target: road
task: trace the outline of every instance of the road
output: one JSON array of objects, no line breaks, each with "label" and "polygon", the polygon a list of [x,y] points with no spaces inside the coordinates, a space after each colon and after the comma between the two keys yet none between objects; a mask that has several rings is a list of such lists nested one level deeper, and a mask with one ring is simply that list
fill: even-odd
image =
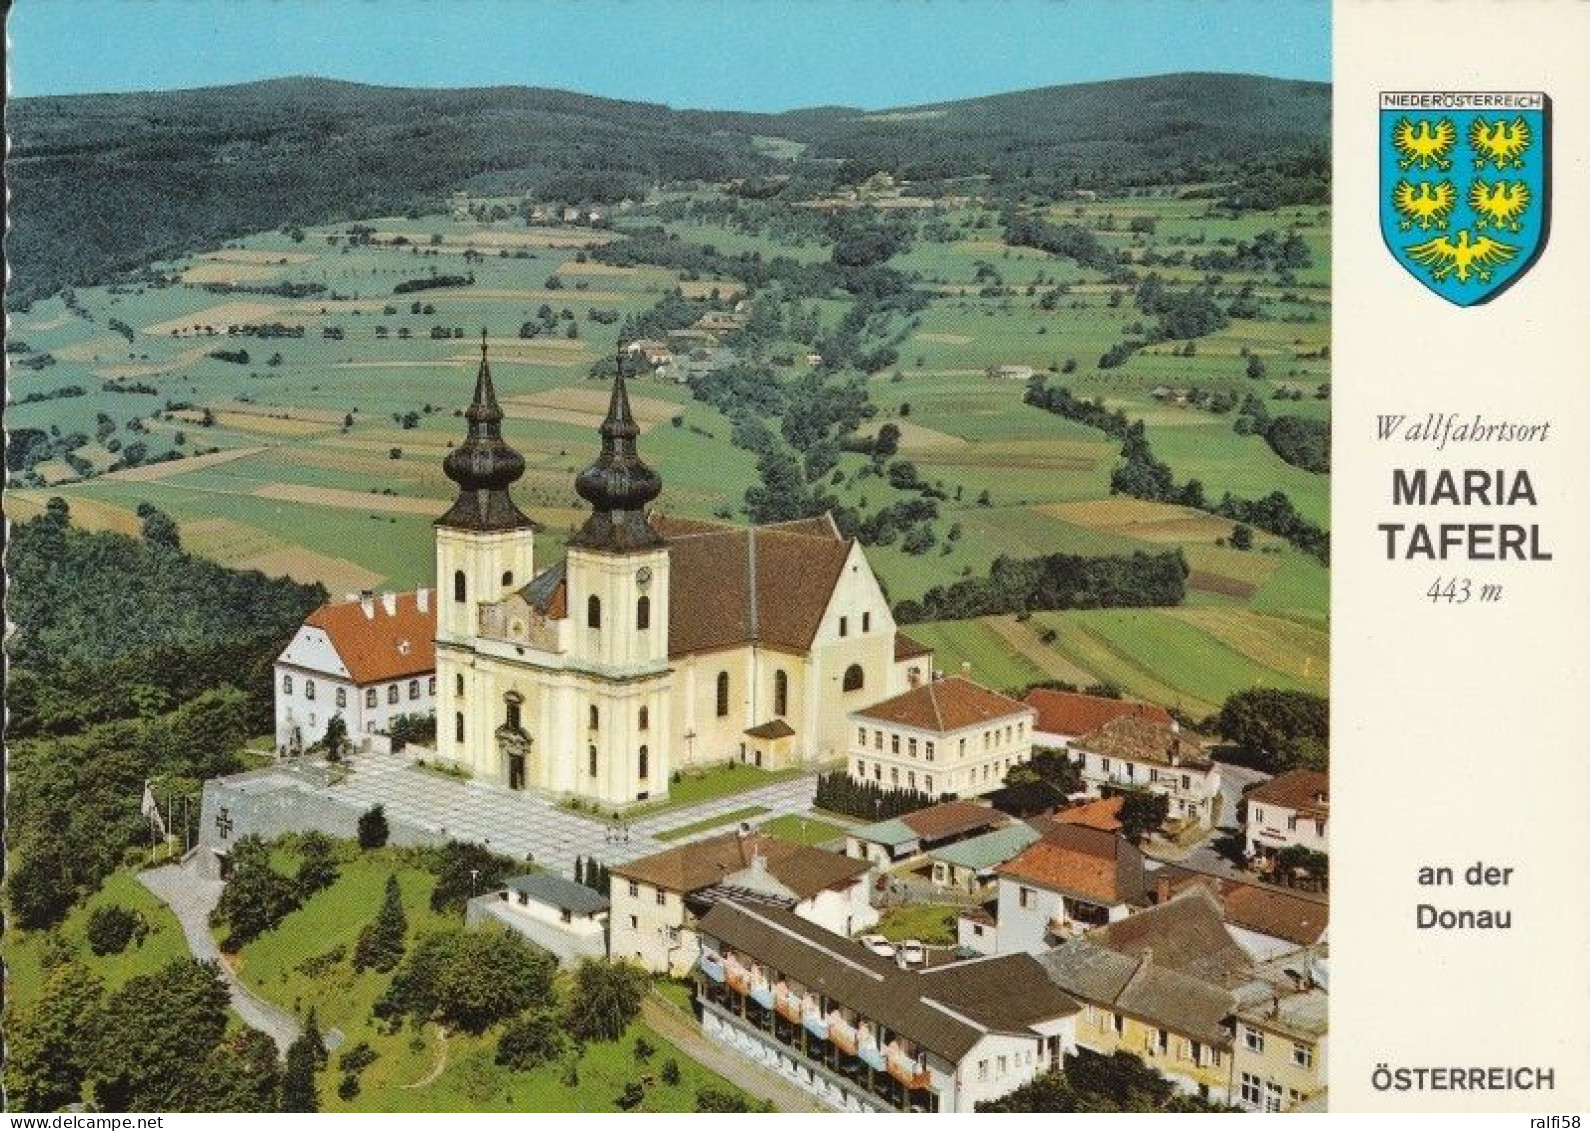
[{"label": "road", "polygon": [[752,1095],[770,1102],[778,1112],[829,1112],[812,1096],[781,1076],[717,1043],[704,1035],[693,1016],[681,1012],[673,1004],[649,995],[642,1003],[642,1019],[660,1035],[680,1048],[685,1054]]},{"label": "road", "polygon": [[1253,883],[1254,877],[1236,865],[1215,847],[1217,841],[1242,836],[1238,816],[1240,803],[1245,792],[1254,785],[1267,779],[1271,776],[1261,771],[1222,762],[1219,766],[1221,775],[1220,798],[1220,825],[1211,836],[1201,841],[1190,850],[1182,852],[1156,842],[1151,855],[1156,859],[1174,863],[1195,871]]},{"label": "road", "polygon": [[209,916],[219,900],[224,885],[219,881],[205,878],[190,864],[162,866],[139,873],[139,881],[159,899],[170,907],[178,919],[193,956],[200,961],[215,962],[230,991],[233,1008],[248,1025],[269,1035],[283,1053],[301,1033],[297,1020],[284,1010],[258,997],[239,980],[226,963],[208,929]]}]

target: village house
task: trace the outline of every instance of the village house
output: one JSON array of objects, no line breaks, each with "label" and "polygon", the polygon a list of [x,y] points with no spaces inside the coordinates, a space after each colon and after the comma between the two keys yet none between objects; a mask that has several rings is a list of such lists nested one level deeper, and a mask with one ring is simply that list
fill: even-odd
[{"label": "village house", "polygon": [[1312,949],[1256,966],[1251,979],[1235,988],[1232,1102],[1250,1111],[1285,1112],[1296,1110],[1323,1094],[1328,1080],[1328,960],[1323,949]]},{"label": "village house", "polygon": [[436,614],[430,589],[376,595],[369,591],[324,605],[310,614],[274,662],[275,740],[279,755],[296,755],[323,738],[331,718],[341,715],[351,742],[365,744],[403,715],[433,716],[436,690],[434,641]]},{"label": "village house", "polygon": [[1168,819],[1211,827],[1217,819],[1216,808],[1220,784],[1220,771],[1199,743],[1180,734],[1175,727],[1135,714],[1118,717],[1071,743],[1073,758],[1078,762],[1086,790],[1095,796],[1127,790],[1149,790],[1169,797]]},{"label": "village house", "polygon": [[1080,825],[1059,825],[998,868],[998,944],[1000,953],[1040,952],[1060,940],[1095,926],[1122,920],[1147,903],[1143,853],[1121,836]]},{"label": "village house", "polygon": [[1195,886],[1172,900],[1070,940],[1038,958],[1056,984],[1084,1006],[1076,1021],[1078,1046],[1109,1056],[1120,1050],[1135,1055],[1187,1093],[1220,1103],[1232,1102],[1234,1016],[1240,1004],[1234,989],[1251,979],[1255,965],[1222,922],[1219,903],[1207,889]]},{"label": "village house", "polygon": [[1328,854],[1329,787],[1328,774],[1306,769],[1295,769],[1278,775],[1249,791],[1244,797],[1246,811],[1243,827],[1247,855],[1251,858],[1272,856],[1283,849],[1293,846]]},{"label": "village house", "polygon": [[1214,894],[1221,904],[1223,920],[1233,936],[1256,961],[1265,961],[1326,943],[1330,908],[1325,897],[1267,884],[1202,873],[1167,864],[1152,874],[1153,898],[1161,904],[1193,885],[1201,885]]},{"label": "village house", "polygon": [[1025,695],[1024,702],[1036,711],[1034,742],[1036,746],[1068,750],[1074,740],[1097,730],[1115,719],[1126,716],[1138,716],[1168,727],[1175,727],[1174,720],[1164,708],[1136,701],[1043,688],[1034,688]]},{"label": "village house", "polygon": [[934,849],[927,853],[932,884],[940,888],[974,896],[987,896],[996,882],[998,868],[1039,839],[1039,833],[1028,824],[1016,823],[1004,828]]},{"label": "village house", "polygon": [[1014,955],[966,961],[926,970],[904,968],[785,910],[724,900],[713,907],[701,921],[702,948],[696,981],[704,1034],[797,1083],[832,1109],[844,1111],[972,1112],[979,1101],[994,1100],[1058,1065],[1075,1047],[1073,1031],[1078,1004],[1058,988],[1032,956]]},{"label": "village house", "polygon": [[610,868],[610,957],[633,960],[653,972],[682,976],[695,964],[699,950],[697,922],[715,903],[732,897],[784,909],[844,936],[873,926],[879,918],[869,901],[867,862],[743,830],[686,844]]},{"label": "village house", "polygon": [[963,677],[948,677],[919,684],[895,696],[850,713],[849,771],[852,779],[891,788],[915,789],[930,794],[978,795],[999,788],[1007,772],[1031,758],[1033,709]]},{"label": "village house", "polygon": [[1009,819],[990,807],[970,801],[954,800],[934,805],[894,818],[847,830],[845,854],[883,869],[914,863],[926,852],[949,845],[1009,824]]},{"label": "village house", "polygon": [[607,956],[609,898],[591,888],[551,872],[543,871],[510,878],[502,889],[471,900],[466,909],[466,921],[472,926],[488,921],[499,923],[553,954],[563,966],[572,966],[585,957],[599,958]]}]

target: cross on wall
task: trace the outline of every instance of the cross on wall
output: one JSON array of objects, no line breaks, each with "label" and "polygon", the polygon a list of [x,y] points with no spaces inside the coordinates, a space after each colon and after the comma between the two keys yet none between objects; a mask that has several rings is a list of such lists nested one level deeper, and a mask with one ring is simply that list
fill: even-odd
[{"label": "cross on wall", "polygon": [[219,834],[220,838],[224,840],[228,839],[233,828],[234,823],[226,807],[221,807],[217,813],[214,821],[215,827]]}]

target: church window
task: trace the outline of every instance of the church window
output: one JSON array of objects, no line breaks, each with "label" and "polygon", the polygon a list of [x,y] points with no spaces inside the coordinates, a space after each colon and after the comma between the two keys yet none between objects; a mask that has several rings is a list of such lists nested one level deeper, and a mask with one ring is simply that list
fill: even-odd
[{"label": "church window", "polygon": [[728,672],[724,671],[717,674],[716,682],[716,716],[721,717],[727,717],[729,713],[730,679]]},{"label": "church window", "polygon": [[838,636],[843,637],[848,636],[848,617],[840,616],[838,626]]},{"label": "church window", "polygon": [[638,777],[645,780],[649,775],[649,752],[647,746],[641,745],[638,751]]},{"label": "church window", "polygon": [[462,744],[465,740],[465,729],[464,714],[461,712],[455,712],[455,741]]},{"label": "church window", "polygon": [[636,610],[636,630],[649,630],[651,604],[649,596],[643,595],[637,599]]},{"label": "church window", "polygon": [[399,686],[395,683],[390,685],[389,684],[387,698],[389,704],[397,704],[399,701]]},{"label": "church window", "polygon": [[502,575],[502,586],[505,588],[512,586],[514,579],[514,575],[512,571],[505,571]]},{"label": "church window", "polygon": [[291,694],[293,690],[293,680],[291,674],[284,674],[282,684],[282,689],[284,694]]},{"label": "church window", "polygon": [[517,731],[521,729],[521,704],[516,698],[509,697],[505,703],[505,724],[509,729]]},{"label": "church window", "polygon": [[376,689],[372,688],[366,690],[365,695],[365,704],[367,708],[373,708],[377,706],[378,697]]},{"label": "church window", "polygon": [[465,693],[465,680],[463,675],[460,673],[455,676],[455,694],[462,697]]},{"label": "church window", "polygon": [[408,699],[413,700],[418,699],[420,694],[419,689],[419,680],[409,680],[408,691]]},{"label": "church window", "polygon": [[467,587],[466,576],[462,569],[454,572],[453,583],[454,602],[464,603],[467,598]]},{"label": "church window", "polygon": [[599,709],[594,703],[588,707],[588,729],[593,730],[599,730]]},{"label": "church window", "polygon": [[871,615],[869,611],[862,614],[861,629],[862,633],[864,634],[870,631],[870,625]]},{"label": "church window", "polygon": [[788,680],[787,673],[782,670],[777,670],[774,676],[774,714],[781,717],[787,715],[788,705]]},{"label": "church window", "polygon": [[852,692],[862,689],[864,685],[864,673],[862,667],[858,664],[852,664],[845,671],[842,684],[844,692]]},{"label": "church window", "polygon": [[588,598],[587,607],[587,624],[589,628],[597,629],[601,628],[601,602],[599,597],[593,595]]},{"label": "church window", "polygon": [[644,731],[649,729],[649,710],[646,706],[639,707],[638,718],[638,729]]},{"label": "church window", "polygon": [[597,747],[592,743],[588,748],[588,770],[589,776],[593,777],[597,776]]},{"label": "church window", "polygon": [[306,699],[311,701],[315,699],[315,685],[314,680],[310,679],[305,681],[305,695]]},{"label": "church window", "polygon": [[335,699],[336,705],[339,709],[347,707],[347,693],[345,688],[339,687],[335,691]]}]

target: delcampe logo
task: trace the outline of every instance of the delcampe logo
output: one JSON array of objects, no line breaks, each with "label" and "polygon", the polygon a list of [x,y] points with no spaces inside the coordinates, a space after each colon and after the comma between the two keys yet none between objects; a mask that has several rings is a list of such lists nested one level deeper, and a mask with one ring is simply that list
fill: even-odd
[{"label": "delcampe logo", "polygon": [[1545,247],[1549,229],[1549,98],[1542,92],[1382,92],[1380,100],[1380,211],[1382,236],[1395,259],[1426,287],[1457,306],[1473,306],[1493,300],[1527,271]]}]

